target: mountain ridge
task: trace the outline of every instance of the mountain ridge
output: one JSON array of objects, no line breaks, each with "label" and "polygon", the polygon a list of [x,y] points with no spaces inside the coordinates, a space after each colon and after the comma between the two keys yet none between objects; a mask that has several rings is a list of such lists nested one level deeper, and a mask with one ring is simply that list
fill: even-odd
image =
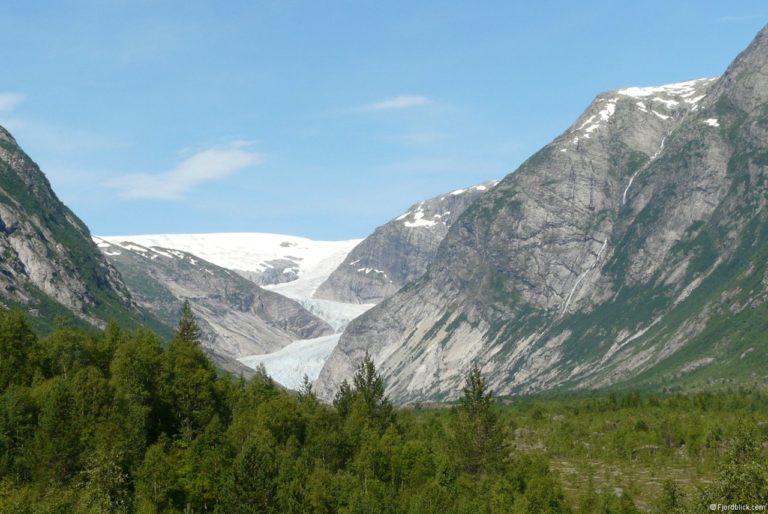
[{"label": "mountain ridge", "polygon": [[119,270],[136,301],[171,326],[176,326],[182,302],[187,301],[191,303],[201,329],[203,346],[210,351],[234,360],[247,355],[267,353],[278,350],[295,340],[324,336],[332,333],[331,327],[311,314],[293,300],[262,288],[231,270],[224,269],[187,252],[154,246],[145,247],[133,242],[121,242],[94,237],[98,246],[114,267]]},{"label": "mountain ridge", "polygon": [[[738,244],[750,239],[743,234],[750,222],[762,227],[763,157],[759,152],[768,139],[762,123],[768,87],[764,79],[768,52],[765,28],[721,77],[646,88],[626,88],[601,93],[572,125],[471,206],[449,230],[428,273],[351,324],[318,378],[318,389],[328,398],[364,352],[370,352],[386,379],[389,392],[398,402],[441,398],[459,389],[461,378],[472,362],[480,365],[498,391],[507,394],[558,388],[603,387],[630,379],[666,362],[688,345],[697,345],[718,306],[702,286],[725,275],[724,269],[739,257]],[[656,384],[697,373],[727,354],[722,342],[713,342],[704,353],[653,379]],[[741,173],[741,180],[758,187],[747,212],[736,214],[751,192],[734,179]],[[737,373],[736,362],[723,375]],[[735,222],[727,229],[728,213]]]},{"label": "mountain ridge", "polygon": [[148,323],[156,328],[159,324],[133,302],[119,275],[106,261],[91,240],[88,228],[76,215],[59,200],[45,175],[31,158],[24,152],[10,133],[0,126],[0,249],[4,257],[0,263],[0,292],[6,307],[19,307],[27,311],[36,327],[43,329],[52,328],[54,317],[59,316],[102,327],[107,319],[115,318],[132,326]]},{"label": "mountain ridge", "polygon": [[479,196],[495,186],[498,181],[488,181],[472,186],[452,191],[414,204],[404,213],[377,228],[367,237],[353,248],[344,260],[319,287],[313,297],[352,303],[376,303],[393,294],[407,283],[421,276],[434,258],[438,247],[450,227],[465,209]]}]

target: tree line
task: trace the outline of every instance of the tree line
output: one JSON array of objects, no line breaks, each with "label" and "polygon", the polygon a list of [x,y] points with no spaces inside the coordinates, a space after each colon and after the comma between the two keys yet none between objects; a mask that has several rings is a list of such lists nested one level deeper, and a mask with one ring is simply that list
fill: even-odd
[{"label": "tree line", "polygon": [[[517,412],[495,400],[477,366],[468,375],[458,403],[445,409],[395,408],[387,399],[383,382],[369,356],[362,360],[351,382],[343,382],[331,406],[318,401],[307,380],[299,392],[285,391],[261,369],[249,380],[219,372],[209,361],[199,344],[199,331],[189,305],[185,303],[177,331],[167,345],[150,330],[124,331],[112,322],[102,332],[63,325],[45,337],[37,337],[21,311],[0,311],[0,511],[12,513],[192,513],[487,513],[638,512],[636,503],[627,493],[589,489],[576,501],[565,496],[567,486],[551,465],[553,452],[575,452],[557,438],[567,430],[553,423],[537,431],[546,441],[547,451],[525,449],[524,434],[512,418],[544,421],[549,416],[521,403]],[[652,504],[660,512],[685,512],[718,499],[762,500],[768,497],[759,436],[728,444],[731,456],[712,487],[692,493],[669,482]],[[584,413],[593,407],[582,401]]]}]

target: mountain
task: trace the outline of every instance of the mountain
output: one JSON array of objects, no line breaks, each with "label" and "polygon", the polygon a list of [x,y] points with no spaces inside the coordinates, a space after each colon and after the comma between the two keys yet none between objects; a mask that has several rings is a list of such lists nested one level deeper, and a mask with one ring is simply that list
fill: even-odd
[{"label": "mountain", "polygon": [[[188,254],[190,258],[205,261],[208,265],[231,271],[270,290],[297,301],[303,306],[338,330],[346,326],[348,322],[373,305],[350,305],[341,302],[312,298],[317,289],[340,264],[361,240],[321,241],[287,235],[263,233],[209,233],[205,234],[173,234],[118,236],[99,236],[98,240],[105,244],[113,244],[147,250],[155,248],[166,253],[173,251]],[[148,262],[137,259],[136,263]]]},{"label": "mountain", "polygon": [[388,393],[397,401],[449,398],[459,390],[470,365],[477,363],[498,393],[509,394],[547,390],[620,386],[656,387],[765,382],[768,341],[768,221],[768,150],[768,31],[766,27],[721,77],[653,87],[620,89],[600,94],[570,128],[535,154],[489,192],[474,202],[450,228],[426,274],[351,323],[322,371],[316,388],[328,398],[367,350],[386,379]]},{"label": "mountain", "polygon": [[44,174],[4,128],[0,128],[0,253],[0,302],[4,307],[20,307],[29,314],[34,325],[41,329],[49,329],[57,315],[100,326],[109,318],[133,325],[156,322],[131,301],[130,296],[118,273],[108,264],[91,239],[88,229],[56,196]]},{"label": "mountain", "polygon": [[379,227],[352,250],[341,264],[315,292],[314,297],[350,303],[374,304],[393,294],[407,283],[421,276],[434,258],[440,243],[447,233],[449,228],[475,199],[496,185],[496,180],[457,190],[415,204],[405,213]]},{"label": "mountain", "polygon": [[[263,364],[269,373],[284,386],[298,388],[305,374],[314,380],[347,324],[373,305],[352,304],[313,298],[313,294],[359,241],[316,241],[288,235],[249,233],[225,234],[181,234],[95,237],[99,247],[124,277],[129,289],[138,302],[167,323],[176,324],[180,307],[182,300],[189,299],[201,325],[206,349],[222,368],[239,373],[245,365],[251,369]],[[274,282],[260,287],[251,281]],[[270,276],[281,276],[280,280],[270,280]]]},{"label": "mountain", "polygon": [[201,328],[203,345],[213,353],[234,359],[248,355],[270,353],[282,348],[295,340],[319,337],[331,334],[333,330],[329,325],[313,315],[296,302],[278,294],[266,290],[237,274],[208,262],[194,255],[174,249],[141,246],[136,243],[96,237],[96,244],[122,276],[133,298],[140,304],[170,326],[176,326],[183,300],[190,301]]},{"label": "mountain", "polygon": [[265,233],[206,233],[202,234],[169,234],[101,237],[107,241],[131,242],[146,248],[157,247],[177,250],[189,253],[216,265],[236,272],[255,283],[262,285],[271,285],[296,281],[301,277],[306,281],[309,276],[321,275],[323,280],[361,240],[357,239],[340,241],[319,241],[295,236]]}]

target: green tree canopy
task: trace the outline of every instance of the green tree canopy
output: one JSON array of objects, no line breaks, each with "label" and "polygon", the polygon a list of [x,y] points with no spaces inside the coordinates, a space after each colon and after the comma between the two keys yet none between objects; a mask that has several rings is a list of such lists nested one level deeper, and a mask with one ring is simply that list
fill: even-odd
[{"label": "green tree canopy", "polygon": [[503,443],[503,433],[498,424],[494,406],[493,396],[477,365],[473,365],[467,377],[460,404],[454,434],[456,441],[455,447],[458,452],[465,471],[472,473],[488,472],[495,468],[505,458],[505,449]]}]

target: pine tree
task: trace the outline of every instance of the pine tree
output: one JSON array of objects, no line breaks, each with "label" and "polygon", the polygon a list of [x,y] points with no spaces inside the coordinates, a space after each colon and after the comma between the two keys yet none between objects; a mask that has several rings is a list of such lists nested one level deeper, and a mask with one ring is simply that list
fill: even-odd
[{"label": "pine tree", "polygon": [[488,389],[487,385],[476,363],[472,368],[467,378],[466,385],[463,389],[463,396],[461,400],[461,406],[464,412],[469,415],[471,419],[476,419],[493,417],[493,413],[491,409],[493,402],[492,394]]},{"label": "pine tree", "polygon": [[33,362],[37,358],[38,346],[38,340],[25,316],[21,311],[0,311],[0,391],[5,390],[10,384],[28,384],[33,376],[34,370]]},{"label": "pine tree", "polygon": [[182,307],[178,329],[164,356],[164,388],[165,397],[172,406],[179,423],[182,434],[190,441],[195,433],[206,426],[216,412],[220,402],[219,395],[215,388],[216,370],[200,346],[200,330],[188,301],[185,301]]},{"label": "pine tree", "polygon": [[307,374],[303,374],[302,383],[299,389],[299,394],[301,398],[309,398],[314,397],[313,388],[312,382],[309,379]]},{"label": "pine tree", "polygon": [[185,300],[182,306],[180,319],[177,331],[175,335],[175,339],[185,342],[199,344],[201,333],[190,305],[189,301]]},{"label": "pine tree", "polygon": [[333,400],[333,405],[338,413],[342,418],[346,418],[349,414],[351,408],[351,404],[353,400],[353,392],[347,380],[344,378]]},{"label": "pine tree", "polygon": [[503,434],[493,409],[494,403],[493,397],[477,365],[473,365],[468,376],[459,408],[457,423],[455,427],[455,447],[460,456],[465,471],[472,473],[482,473],[491,471],[499,465],[503,459],[505,451],[503,447]]},{"label": "pine tree", "polygon": [[224,500],[227,505],[224,511],[235,513],[265,513],[274,512],[274,506],[277,472],[277,460],[275,452],[276,442],[268,431],[259,428],[253,430],[233,461],[224,494]]},{"label": "pine tree", "polygon": [[377,426],[382,432],[393,421],[393,408],[385,394],[385,389],[383,380],[377,372],[373,361],[367,351],[353,378],[351,407],[356,410],[365,419]]},{"label": "pine tree", "polygon": [[385,414],[385,411],[392,411],[388,401],[385,395],[384,384],[381,376],[377,373],[372,359],[367,351],[353,379],[354,389],[356,393],[362,400],[368,413],[375,417]]}]

